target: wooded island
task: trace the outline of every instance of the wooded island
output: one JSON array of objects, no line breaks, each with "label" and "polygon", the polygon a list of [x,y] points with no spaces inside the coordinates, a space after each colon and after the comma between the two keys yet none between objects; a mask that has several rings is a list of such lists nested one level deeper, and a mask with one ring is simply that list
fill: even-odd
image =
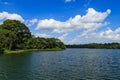
[{"label": "wooded island", "polygon": [[4,23],[0,25],[0,53],[7,53],[7,52],[9,53],[11,51],[21,50],[25,51],[34,49],[33,50],[39,49],[37,50],[58,50],[62,49],[61,50],[66,48],[66,47],[63,42],[62,43],[59,39],[53,38],[46,38],[36,37],[33,35],[31,33],[28,27],[24,24],[17,20],[8,20],[10,19],[6,20],[3,22]]}]

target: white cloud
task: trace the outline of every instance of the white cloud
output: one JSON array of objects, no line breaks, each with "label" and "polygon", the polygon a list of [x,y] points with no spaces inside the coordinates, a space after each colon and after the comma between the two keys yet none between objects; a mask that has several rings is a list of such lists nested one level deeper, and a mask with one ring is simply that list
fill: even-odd
[{"label": "white cloud", "polygon": [[37,28],[36,26],[35,30],[43,29],[47,30],[48,29],[53,30],[53,32],[57,32],[58,33],[62,32],[66,32],[78,30],[82,29],[89,30],[94,30],[100,27],[107,25],[107,22],[104,22],[104,21],[109,14],[110,14],[111,10],[108,9],[106,12],[98,12],[93,9],[94,8],[90,8],[87,10],[87,14],[83,16],[79,15],[77,15],[73,18],[69,18],[68,20],[64,22],[58,21],[54,19],[48,19],[40,20],[38,23]]},{"label": "white cloud", "polygon": [[26,20],[26,22],[25,22],[28,27],[29,25],[29,27],[34,25],[34,24],[38,22],[38,18],[37,20],[36,18],[31,20]]},{"label": "white cloud", "polygon": [[62,40],[60,41],[64,41],[64,40],[68,35],[68,33],[67,33],[63,34],[63,35],[58,37],[58,39]]},{"label": "white cloud", "polygon": [[[113,40],[120,40],[120,27],[118,28],[117,29],[113,31],[114,30],[109,29],[105,31],[103,31],[98,34],[99,36],[99,38],[101,38]],[[96,36],[97,38],[97,35]]]},{"label": "white cloud", "polygon": [[0,12],[0,20],[10,19],[13,20],[21,20],[19,21],[24,22],[24,20],[19,14],[13,13],[12,14],[7,12]]},{"label": "white cloud", "polygon": [[111,41],[116,42],[120,42],[120,27],[114,30],[110,29],[110,28],[104,31],[97,32],[93,32],[92,30],[92,32],[84,31],[80,34],[76,36],[71,40],[66,43],[69,44],[73,44],[79,42],[80,44],[80,39],[83,43],[85,41],[86,44],[89,40],[90,43],[97,42],[97,43],[104,42],[106,39],[106,42]]},{"label": "white cloud", "polygon": [[43,37],[48,38],[52,36],[44,33],[37,33],[36,32],[35,37]]},{"label": "white cloud", "polygon": [[110,29],[110,28],[104,31],[96,32],[90,32],[88,33],[83,37],[90,38],[102,39],[115,40],[113,41],[120,40],[120,27],[114,30]]},{"label": "white cloud", "polygon": [[31,23],[34,24],[39,20],[37,19],[34,19],[30,20]]}]

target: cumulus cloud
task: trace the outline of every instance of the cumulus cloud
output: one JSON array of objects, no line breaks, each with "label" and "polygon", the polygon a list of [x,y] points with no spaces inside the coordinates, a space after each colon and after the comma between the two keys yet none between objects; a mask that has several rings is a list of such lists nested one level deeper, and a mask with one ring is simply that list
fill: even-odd
[{"label": "cumulus cloud", "polygon": [[106,12],[98,12],[92,8],[89,8],[87,11],[86,15],[82,16],[80,15],[76,15],[76,16],[72,18],[72,17],[68,19],[68,20],[64,22],[58,21],[54,19],[48,19],[40,20],[38,23],[36,28],[34,29],[37,30],[41,29],[50,30],[48,29],[53,30],[53,32],[57,32],[58,33],[62,32],[66,32],[78,30],[83,29],[90,30],[94,30],[100,27],[107,25],[107,22],[104,22],[104,21],[109,14],[110,14],[111,10],[108,9]]},{"label": "cumulus cloud", "polygon": [[[120,27],[114,30],[110,29],[110,28],[106,30],[98,32],[92,32],[84,31],[80,34],[76,36],[71,40],[66,43],[71,44],[73,44],[79,42],[79,40],[80,40],[84,42],[85,41],[88,42],[88,41],[93,43],[94,42],[99,42],[97,43],[102,42],[104,42],[106,39],[106,42],[111,41],[115,42],[113,41],[118,42],[120,42]],[[83,41],[83,40],[84,40],[84,41]]]},{"label": "cumulus cloud", "polygon": [[92,32],[85,35],[84,37],[88,38],[92,38],[90,37],[94,38],[103,39],[116,40],[120,40],[120,27],[114,30],[110,29],[110,28],[104,31],[96,32]]},{"label": "cumulus cloud", "polygon": [[[113,40],[120,40],[120,27],[115,30],[109,29],[105,31],[103,31],[99,33],[98,32],[99,38],[101,38]],[[97,37],[97,34],[94,36]]]},{"label": "cumulus cloud", "polygon": [[0,12],[0,20],[10,19],[13,20],[21,20],[19,21],[24,22],[24,20],[19,14],[13,13],[4,12]]}]

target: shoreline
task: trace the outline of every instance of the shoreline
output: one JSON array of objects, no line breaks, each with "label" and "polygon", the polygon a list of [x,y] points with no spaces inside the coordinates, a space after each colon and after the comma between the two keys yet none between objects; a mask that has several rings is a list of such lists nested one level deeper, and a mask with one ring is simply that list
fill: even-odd
[{"label": "shoreline", "polygon": [[20,53],[28,52],[37,51],[61,51],[66,49],[56,48],[50,48],[52,49],[49,48],[47,49],[27,49],[15,50],[5,50],[3,54],[13,54],[17,53],[15,54]]}]

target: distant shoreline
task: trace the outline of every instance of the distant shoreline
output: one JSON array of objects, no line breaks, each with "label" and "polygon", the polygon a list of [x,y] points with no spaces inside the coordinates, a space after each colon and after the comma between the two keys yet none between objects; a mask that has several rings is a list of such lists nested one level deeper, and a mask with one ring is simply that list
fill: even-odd
[{"label": "distant shoreline", "polygon": [[88,44],[76,44],[70,45],[66,45],[66,48],[83,48],[96,49],[120,49],[120,43],[107,43],[101,44],[103,43],[99,44],[101,43],[97,44],[99,43],[92,43]]},{"label": "distant shoreline", "polygon": [[66,48],[69,49],[120,49],[120,48]]}]

